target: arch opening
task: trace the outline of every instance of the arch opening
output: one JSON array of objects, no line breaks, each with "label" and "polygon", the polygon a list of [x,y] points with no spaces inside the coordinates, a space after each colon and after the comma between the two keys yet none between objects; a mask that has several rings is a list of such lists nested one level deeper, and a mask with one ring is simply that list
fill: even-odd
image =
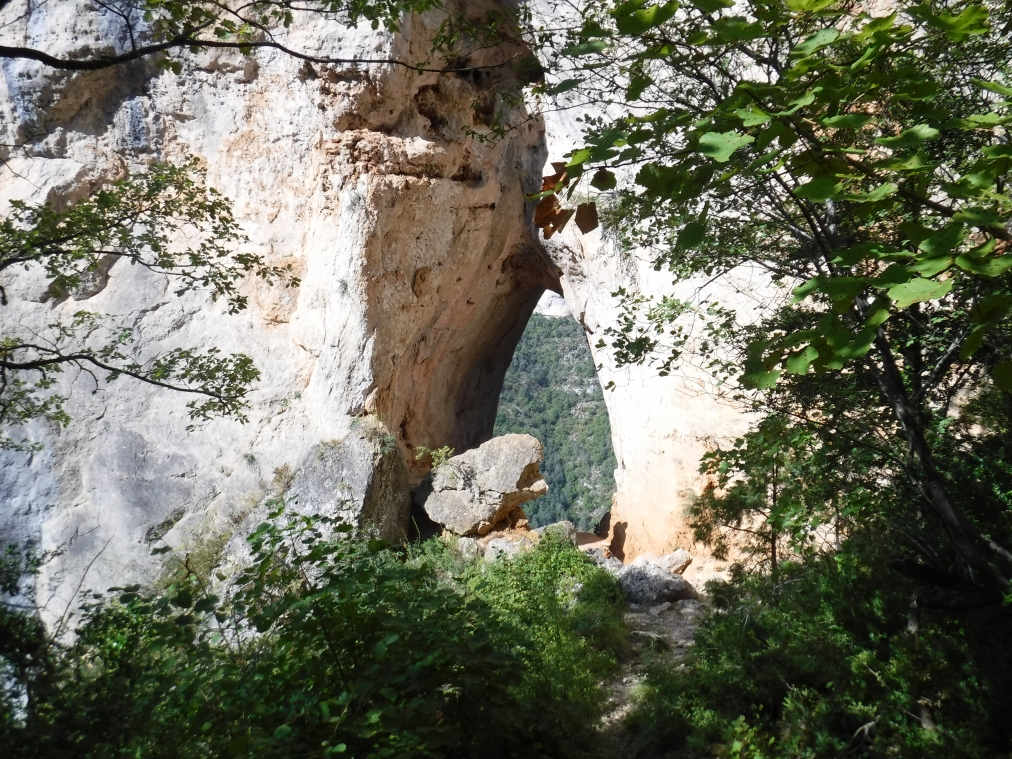
[{"label": "arch opening", "polygon": [[566,309],[564,300],[551,291],[546,291],[530,317],[516,346],[501,386],[493,434],[528,433],[540,440],[546,453],[542,471],[549,485],[548,494],[524,506],[533,527],[538,527],[564,520],[572,521],[580,532],[607,531],[607,520],[616,486],[614,475],[617,464],[612,442],[610,422],[602,389],[584,329]]}]

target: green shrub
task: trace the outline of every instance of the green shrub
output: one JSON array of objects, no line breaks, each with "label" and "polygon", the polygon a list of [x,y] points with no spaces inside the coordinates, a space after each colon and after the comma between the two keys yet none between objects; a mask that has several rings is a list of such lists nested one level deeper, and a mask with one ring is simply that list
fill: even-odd
[{"label": "green shrub", "polygon": [[711,755],[740,745],[740,756],[801,759],[843,756],[929,758],[998,756],[1006,740],[1000,736],[1010,704],[994,686],[1009,674],[1010,654],[997,641],[1012,620],[1008,608],[992,607],[971,614],[973,628],[954,623],[943,613],[911,609],[912,584],[898,580],[874,556],[862,555],[863,546],[850,544],[840,554],[816,556],[782,565],[780,581],[774,586],[768,576],[739,572],[729,584],[712,587],[715,609],[699,628],[688,667],[676,670],[658,664],[649,670],[642,696],[627,725],[646,751],[681,746],[689,756]]},{"label": "green shrub", "polygon": [[560,721],[576,726],[592,724],[598,718],[604,695],[597,686],[625,650],[625,632],[621,616],[624,605],[618,581],[595,565],[562,535],[547,530],[533,550],[506,560],[475,563],[465,579],[468,587],[495,611],[513,631],[514,652],[525,662],[526,675],[520,696],[526,701],[543,691],[551,694],[546,708],[559,712]]},{"label": "green shrub", "polygon": [[0,739],[14,757],[324,757],[567,757],[587,744],[601,705],[594,686],[614,655],[597,647],[617,641],[617,594],[573,547],[550,538],[530,554],[510,562],[464,562],[439,539],[407,550],[344,534],[349,528],[325,518],[289,516],[280,505],[248,538],[254,561],[241,575],[230,579],[227,597],[217,598],[194,573],[155,593],[135,587],[117,589],[114,599],[96,597],[86,607],[74,644],[60,645],[46,639],[34,618],[4,606],[2,663],[9,685],[1,708]]}]

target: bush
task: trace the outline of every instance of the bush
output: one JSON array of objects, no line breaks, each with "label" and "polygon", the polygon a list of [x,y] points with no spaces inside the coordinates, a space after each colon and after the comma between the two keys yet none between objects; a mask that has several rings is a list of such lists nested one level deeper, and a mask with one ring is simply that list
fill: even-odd
[{"label": "bush", "polygon": [[461,562],[439,540],[407,551],[346,533],[349,528],[325,518],[288,516],[280,505],[249,538],[254,560],[219,599],[193,574],[158,592],[122,587],[112,599],[96,598],[87,605],[73,645],[40,644],[39,628],[13,624],[29,616],[10,612],[3,620],[3,659],[5,675],[14,682],[2,705],[0,740],[13,757],[195,757],[220,756],[493,757],[571,756],[577,748],[573,736],[589,737],[600,707],[593,685],[614,659],[597,647],[615,639],[615,589],[601,583],[598,570],[571,547],[549,539],[527,557],[494,564]]},{"label": "bush", "polygon": [[854,541],[838,555],[821,555],[782,565],[780,580],[775,586],[767,576],[740,571],[729,584],[712,586],[715,608],[699,628],[689,665],[680,671],[657,665],[648,672],[642,697],[628,723],[645,750],[679,746],[691,756],[710,755],[716,750],[742,756],[807,758],[858,755],[868,757],[982,757],[1008,750],[1003,722],[1011,706],[996,687],[1009,674],[1010,656],[993,638],[1012,621],[1008,608],[992,607],[973,613],[968,625],[955,624],[947,615],[912,608],[912,585],[899,580]]}]

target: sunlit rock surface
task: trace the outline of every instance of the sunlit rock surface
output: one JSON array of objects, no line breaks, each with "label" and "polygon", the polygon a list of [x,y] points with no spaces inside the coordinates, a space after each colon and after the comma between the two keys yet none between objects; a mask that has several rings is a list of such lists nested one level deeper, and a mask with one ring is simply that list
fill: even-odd
[{"label": "sunlit rock surface", "polygon": [[[386,429],[403,457],[412,486],[428,471],[415,455],[416,446],[474,449],[491,436],[502,379],[526,322],[547,287],[563,293],[567,308],[586,330],[604,381],[616,384],[606,395],[619,464],[612,527],[618,556],[659,553],[688,544],[683,509],[703,485],[696,471],[699,454],[742,429],[738,413],[712,400],[698,377],[659,378],[652,368],[613,369],[607,350],[593,347],[618,313],[612,294],[619,286],[660,293],[667,281],[638,258],[618,254],[596,231],[584,237],[573,230],[544,246],[531,226],[532,204],[523,195],[537,190],[550,147],[554,160],[579,140],[575,125],[555,117],[528,119],[501,140],[477,140],[498,87],[513,76],[513,65],[495,66],[528,54],[518,46],[478,50],[468,63],[492,67],[463,77],[375,65],[310,65],[277,52],[209,51],[185,57],[179,76],[146,61],[88,74],[59,72],[30,61],[3,61],[0,82],[0,210],[12,199],[65,204],[150,163],[199,156],[211,184],[231,199],[252,247],[277,265],[290,264],[302,283],[297,289],[245,283],[250,308],[232,317],[200,292],[177,297],[167,279],[128,265],[112,266],[106,285],[60,303],[44,302],[48,284],[39,270],[4,275],[12,305],[0,309],[4,323],[35,329],[83,310],[99,312],[138,331],[140,359],[174,347],[209,347],[249,354],[262,372],[246,425],[220,420],[188,433],[185,399],[123,379],[108,386],[73,370],[63,375],[59,388],[75,421],[64,430],[39,422],[24,431],[45,447],[37,453],[0,453],[0,535],[33,543],[43,557],[38,594],[50,614],[61,615],[80,590],[153,579],[161,561],[149,553],[160,540],[181,549],[233,531],[321,444],[346,438],[365,417]],[[117,19],[82,1],[39,4],[15,0],[0,10],[0,41],[65,55],[123,42]],[[399,36],[300,16],[287,34],[289,46],[323,56],[425,60],[442,15],[434,12],[407,20]],[[460,5],[477,17],[494,3],[468,2]]]}]

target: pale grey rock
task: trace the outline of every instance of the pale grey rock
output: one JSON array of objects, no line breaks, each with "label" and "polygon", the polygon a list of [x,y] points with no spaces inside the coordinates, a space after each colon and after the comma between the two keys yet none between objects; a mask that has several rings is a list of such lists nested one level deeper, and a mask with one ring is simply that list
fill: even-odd
[{"label": "pale grey rock", "polygon": [[638,565],[633,564],[622,567],[616,574],[627,601],[631,604],[654,607],[665,602],[672,602],[696,597],[696,592],[689,583],[678,575],[674,575],[652,564],[645,563]]},{"label": "pale grey rock", "polygon": [[702,604],[698,599],[693,598],[689,598],[678,601],[675,606],[681,614],[691,617],[696,617],[701,616],[704,612],[704,608]]},{"label": "pale grey rock", "polygon": [[330,538],[339,524],[348,524],[359,530],[392,543],[406,540],[410,511],[410,495],[406,466],[392,439],[379,422],[366,420],[343,438],[319,444],[310,451],[296,470],[283,471],[275,483],[277,491],[267,496],[237,523],[223,549],[219,566],[226,575],[233,575],[245,568],[251,558],[246,536],[283,502],[284,508],[282,519],[297,515],[325,517],[335,521],[316,525],[325,536]]},{"label": "pale grey rock", "polygon": [[660,568],[673,574],[682,574],[692,561],[691,555],[684,549],[677,549],[676,551],[659,557],[651,553],[642,554],[636,557],[631,564],[637,566],[641,566],[649,564]]},{"label": "pale grey rock", "polygon": [[484,555],[484,548],[476,539],[467,537],[459,537],[455,543],[455,548],[462,558],[468,560],[472,560],[480,557]]},{"label": "pale grey rock", "polygon": [[410,497],[407,470],[392,437],[382,438],[379,430],[362,431],[358,428],[343,439],[321,444],[312,449],[284,494],[286,504],[299,513],[338,517],[357,528],[374,530],[379,537],[390,542],[401,542],[406,540],[410,509]]},{"label": "pale grey rock", "polygon": [[606,556],[604,550],[600,548],[592,548],[584,552],[596,565],[615,575],[623,566],[622,562],[614,556]]},{"label": "pale grey rock", "polygon": [[512,540],[505,538],[494,538],[488,542],[485,551],[485,558],[489,560],[494,560],[505,557],[510,558],[518,555],[523,552],[534,549],[534,543],[530,539],[525,537],[518,540]]},{"label": "pale grey rock", "polygon": [[450,458],[447,462],[433,470],[423,483],[417,497],[430,518],[454,534],[467,536],[487,534],[494,525],[507,517],[524,503],[539,497],[547,492],[547,484],[540,472],[539,464],[543,459],[542,445],[530,435],[511,434],[494,438],[474,449]]},{"label": "pale grey rock", "polygon": [[660,557],[656,563],[660,567],[674,574],[682,574],[692,562],[692,556],[684,549],[679,548],[675,551]]}]

